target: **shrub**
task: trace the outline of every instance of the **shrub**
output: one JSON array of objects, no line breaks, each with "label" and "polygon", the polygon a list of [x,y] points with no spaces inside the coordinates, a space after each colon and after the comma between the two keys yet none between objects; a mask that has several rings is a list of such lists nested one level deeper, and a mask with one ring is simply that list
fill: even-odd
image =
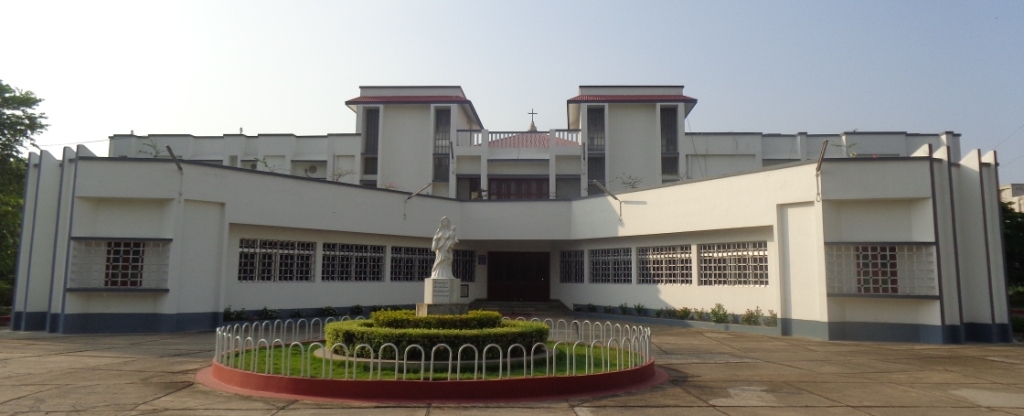
[{"label": "shrub", "polygon": [[1009,300],[1011,307],[1024,307],[1024,287],[1016,287],[1008,289],[1009,296]]},{"label": "shrub", "polygon": [[1024,317],[1020,316],[1012,316],[1012,324],[1013,332],[1024,333]]},{"label": "shrub", "polygon": [[355,316],[362,315],[364,311],[364,309],[361,305],[357,304],[349,308],[348,314],[351,316]]},{"label": "shrub", "polygon": [[607,314],[609,314],[613,313],[613,307],[611,306],[603,306],[603,312]]},{"label": "shrub", "polygon": [[267,306],[258,311],[256,318],[259,320],[270,320],[277,319],[279,314],[279,310],[270,310]]},{"label": "shrub", "polygon": [[[4,279],[0,277],[0,311],[6,310],[2,308],[13,306],[13,286],[11,282]],[[0,312],[0,315],[5,316],[2,312]]]},{"label": "shrub", "polygon": [[589,302],[586,306],[586,310],[589,312],[597,312],[597,307],[594,305],[590,303]]},{"label": "shrub", "polygon": [[655,310],[655,318],[671,318],[675,316],[676,312],[674,308],[670,307],[663,307],[665,308]]},{"label": "shrub", "polygon": [[762,319],[764,315],[759,307],[756,306],[754,310],[749,309],[742,315],[741,320],[742,323],[748,325],[760,325]]},{"label": "shrub", "polygon": [[771,310],[768,310],[768,315],[769,317],[768,322],[768,326],[775,327],[777,327],[778,323],[778,315],[775,311]]},{"label": "shrub", "polygon": [[721,303],[716,303],[714,307],[710,310],[710,320],[715,323],[726,323],[730,321],[730,316],[728,312]]},{"label": "shrub", "polygon": [[675,316],[678,319],[685,320],[690,319],[692,311],[690,308],[688,308],[684,307],[679,309],[675,312],[677,312]]},{"label": "shrub", "polygon": [[223,312],[223,319],[225,322],[230,321],[235,321],[246,320],[246,312],[244,308],[236,311],[232,310],[230,304]]},{"label": "shrub", "polygon": [[584,308],[582,305],[573,305],[573,311],[580,312],[582,312]]},{"label": "shrub", "polygon": [[402,329],[460,330],[469,330],[493,328],[499,327],[501,320],[501,314],[493,311],[474,310],[465,315],[433,315],[418,317],[414,311],[404,310],[380,311],[371,313],[371,320],[375,327],[381,328]]},{"label": "shrub", "polygon": [[[549,330],[546,325],[534,322],[512,321],[499,321],[498,327],[473,330],[406,328],[383,328],[375,326],[374,320],[356,320],[350,321],[334,322],[326,326],[326,343],[330,346],[340,343],[352,348],[356,345],[363,344],[370,345],[375,353],[379,352],[383,344],[392,343],[397,346],[399,355],[403,356],[408,346],[416,344],[423,348],[428,358],[432,348],[439,344],[446,344],[456,352],[463,344],[472,344],[482,353],[485,346],[494,343],[502,346],[504,354],[512,344],[521,344],[528,350],[536,343],[546,341]],[[395,350],[389,347],[384,349],[382,359],[395,359]],[[439,349],[435,360],[448,360],[447,350]],[[419,359],[418,350],[412,349],[409,355],[409,359]],[[365,348],[359,351],[360,356],[369,356]],[[492,348],[488,353],[497,357],[497,352]],[[516,348],[516,353],[521,354]]]},{"label": "shrub", "polygon": [[383,306],[379,305],[373,305],[372,307],[371,305],[370,311],[371,315],[373,312],[382,311],[386,309]]},{"label": "shrub", "polygon": [[646,314],[645,306],[641,303],[637,303],[633,305],[633,307],[637,316],[645,316]]},{"label": "shrub", "polygon": [[330,306],[325,306],[320,309],[320,316],[325,317],[333,317],[338,316],[336,309]]},{"label": "shrub", "polygon": [[625,303],[621,303],[618,307],[622,315],[628,315],[629,313],[629,306],[628,304],[624,302]]},{"label": "shrub", "polygon": [[300,309],[296,309],[290,316],[291,318],[295,318],[297,319],[304,318],[305,316],[304,312]]}]

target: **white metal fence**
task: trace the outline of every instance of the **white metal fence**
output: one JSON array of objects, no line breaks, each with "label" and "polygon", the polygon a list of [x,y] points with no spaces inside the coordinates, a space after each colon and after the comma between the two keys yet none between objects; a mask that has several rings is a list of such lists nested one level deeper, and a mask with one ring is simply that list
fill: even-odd
[{"label": "white metal fence", "polygon": [[[368,378],[380,380],[385,366],[394,371],[394,379],[398,381],[400,368],[403,380],[408,378],[410,369],[418,370],[419,380],[434,379],[435,370],[439,368],[447,374],[447,380],[492,379],[486,376],[488,368],[497,369],[497,379],[537,376],[537,363],[544,361],[544,376],[558,376],[558,349],[564,348],[567,359],[565,376],[583,375],[623,370],[640,366],[650,361],[650,328],[608,322],[572,321],[534,318],[529,321],[544,324],[549,327],[549,343],[540,342],[530,346],[518,344],[507,345],[489,344],[480,349],[469,343],[456,348],[440,343],[428,351],[416,344],[408,346],[401,355],[396,344],[386,343],[375,352],[369,344],[349,345],[338,343],[328,346],[324,344],[326,324],[349,319],[325,318],[276,320],[228,325],[217,328],[214,361],[231,368],[274,375],[295,376],[290,359],[297,352],[300,358],[299,377],[333,379],[336,359],[343,362],[342,379],[357,379],[359,368],[368,368]],[[285,358],[277,370],[272,366],[275,350],[280,350]],[[447,352],[447,361],[435,361],[439,351]],[[386,352],[393,352],[395,358],[382,359]],[[497,352],[497,359],[487,359],[492,350]],[[410,353],[419,353],[420,359],[410,359]],[[470,351],[473,357],[470,361],[462,360]],[[320,371],[314,374],[313,367],[318,361]],[[266,350],[263,359],[259,360],[260,350]],[[512,359],[517,351],[521,358]],[[361,353],[369,358],[356,358]],[[468,369],[471,365],[473,370],[470,377]]]}]

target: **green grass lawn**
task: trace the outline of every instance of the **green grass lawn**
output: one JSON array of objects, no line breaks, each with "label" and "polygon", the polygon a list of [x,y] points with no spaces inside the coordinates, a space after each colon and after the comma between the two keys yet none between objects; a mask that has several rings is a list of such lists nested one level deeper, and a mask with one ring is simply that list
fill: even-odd
[{"label": "green grass lawn", "polygon": [[[290,354],[286,355],[285,349],[278,347],[273,350],[270,364],[273,374],[282,375],[285,361],[289,361],[289,375],[299,377],[302,366],[302,354],[298,348],[293,348]],[[557,349],[557,366],[551,374],[561,376],[572,374],[571,357],[563,343]],[[303,375],[315,378],[327,378],[327,371],[332,371],[324,367],[324,360],[314,356],[309,366],[311,375]],[[369,365],[365,363],[354,364],[349,362],[348,370],[350,379],[355,369],[356,379],[370,380]],[[581,344],[576,350],[576,374],[584,374],[586,369],[584,348]],[[257,373],[265,373],[268,350],[261,347],[257,352]],[[333,379],[343,379],[345,374],[345,361],[337,360],[327,364],[333,366]],[[487,371],[485,376],[488,380],[498,378],[497,358],[487,360]],[[601,362],[605,360],[603,349],[595,348],[594,368],[596,372],[603,372]],[[547,376],[544,357],[534,361],[534,376]],[[513,358],[511,377],[519,378],[524,376],[523,361],[516,362]],[[617,350],[612,349],[607,353],[609,362],[608,367],[615,371],[619,359]],[[379,378],[383,380],[395,380],[395,371],[387,368],[387,359]],[[420,380],[420,368],[411,366],[405,378],[411,380]],[[433,380],[448,380],[447,364],[442,371],[433,371]],[[472,379],[473,372],[472,365],[467,370],[464,363],[461,380]],[[252,351],[245,356],[245,370],[251,369]],[[507,378],[507,357],[502,363],[502,378]],[[239,357],[241,353],[235,353],[235,369],[240,367]],[[456,379],[456,367],[453,360],[451,379]],[[472,352],[464,352],[464,360],[472,360]],[[397,378],[403,379],[402,367],[399,363]],[[423,379],[430,380],[430,372],[423,374]],[[377,379],[378,370],[375,365],[373,379]],[[621,353],[625,355],[627,351],[622,349]],[[627,360],[623,357],[623,366]],[[529,367],[525,372],[529,376]],[[548,342],[549,347],[555,343]],[[308,349],[308,343],[303,347]],[[447,363],[447,357],[443,361]]]}]

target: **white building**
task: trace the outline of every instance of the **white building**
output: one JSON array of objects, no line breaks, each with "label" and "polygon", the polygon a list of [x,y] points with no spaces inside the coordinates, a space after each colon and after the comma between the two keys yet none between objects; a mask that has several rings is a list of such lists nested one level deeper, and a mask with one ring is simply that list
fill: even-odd
[{"label": "white building", "polygon": [[[677,307],[710,308],[718,302],[736,314],[755,307],[779,312],[780,334],[833,339],[905,340],[927,342],[1008,341],[1010,332],[1000,235],[995,153],[960,152],[960,136],[954,133],[852,132],[836,134],[689,133],[680,128],[697,101],[682,94],[682,86],[586,86],[567,102],[568,129],[509,132],[487,131],[460,87],[362,87],[360,96],[346,102],[357,115],[357,133],[316,136],[276,135],[203,137],[185,135],[111,136],[109,157],[93,157],[86,148],[30,155],[23,233],[15,293],[13,328],[64,333],[209,329],[219,323],[223,308],[303,310],[352,305],[410,305],[420,301],[432,260],[429,241],[442,215],[451,218],[459,231],[456,274],[463,279],[464,300],[558,300],[567,305],[641,303],[648,308]],[[603,183],[614,195],[604,194],[594,182]],[[171,160],[167,147],[182,161]]]},{"label": "white building", "polygon": [[999,187],[1000,199],[1002,202],[1009,203],[1011,207],[1014,211],[1024,213],[1024,184],[1016,183],[1018,184],[1007,184]]}]

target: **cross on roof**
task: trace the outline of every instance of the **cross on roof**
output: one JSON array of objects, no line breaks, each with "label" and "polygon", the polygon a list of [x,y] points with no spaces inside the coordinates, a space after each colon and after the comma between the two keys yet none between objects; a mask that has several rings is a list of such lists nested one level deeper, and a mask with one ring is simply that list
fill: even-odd
[{"label": "cross on roof", "polygon": [[534,115],[538,114],[531,108],[531,112],[527,113],[530,115],[531,115],[531,123],[533,123],[534,119]]}]

